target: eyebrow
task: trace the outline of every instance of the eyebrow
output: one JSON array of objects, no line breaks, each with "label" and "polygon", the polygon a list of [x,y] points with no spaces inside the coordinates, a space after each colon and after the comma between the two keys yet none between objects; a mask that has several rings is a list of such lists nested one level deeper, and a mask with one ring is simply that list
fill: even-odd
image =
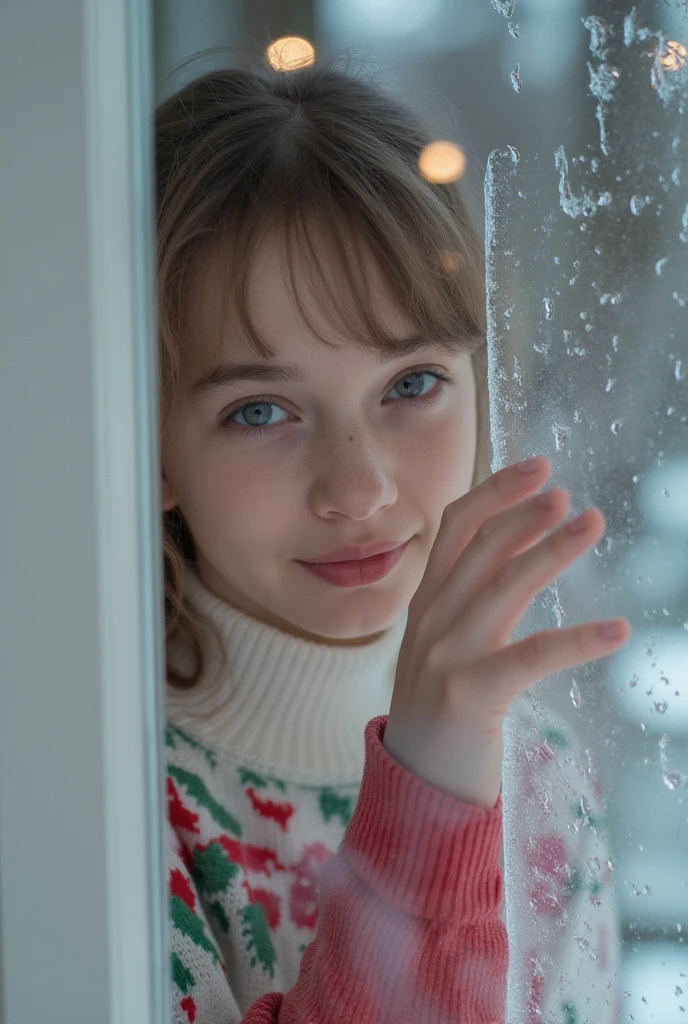
[{"label": "eyebrow", "polygon": [[[303,368],[296,364],[278,364],[266,362],[254,362],[250,363],[226,363],[218,366],[202,376],[190,389],[190,398],[197,400],[234,383],[249,381],[274,382],[306,382],[307,375]],[[398,340],[398,347],[392,352],[382,352],[377,359],[378,368],[412,354],[441,346],[455,354],[472,351],[476,348],[480,339],[470,336],[447,340],[429,339],[425,336],[413,336]]]}]

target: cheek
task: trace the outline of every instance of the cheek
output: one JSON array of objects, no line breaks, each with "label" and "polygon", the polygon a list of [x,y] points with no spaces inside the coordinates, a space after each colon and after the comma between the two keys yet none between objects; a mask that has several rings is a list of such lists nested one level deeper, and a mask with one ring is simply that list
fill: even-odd
[{"label": "cheek", "polygon": [[220,464],[200,467],[193,492],[192,509],[198,529],[204,531],[207,537],[226,550],[232,549],[240,558],[242,552],[255,552],[267,547],[279,545],[279,523],[284,524],[284,532],[289,534],[290,516],[290,494],[296,494],[298,489],[293,480],[290,485],[281,475],[258,470],[254,467],[237,464],[229,465],[224,458]]},{"label": "cheek", "polygon": [[454,415],[442,428],[436,430],[425,446],[422,459],[415,460],[414,473],[414,482],[409,484],[415,497],[415,503],[426,526],[424,541],[428,555],[439,530],[444,509],[469,491],[472,481],[475,456],[475,426],[460,415]]}]

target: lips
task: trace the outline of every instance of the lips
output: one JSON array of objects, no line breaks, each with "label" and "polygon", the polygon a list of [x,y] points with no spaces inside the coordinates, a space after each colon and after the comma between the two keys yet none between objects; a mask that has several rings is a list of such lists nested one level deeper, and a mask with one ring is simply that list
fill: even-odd
[{"label": "lips", "polygon": [[318,564],[366,559],[395,549],[403,545],[404,541],[389,540],[376,542],[365,546],[354,546],[344,547],[309,560],[303,560],[313,564]]}]

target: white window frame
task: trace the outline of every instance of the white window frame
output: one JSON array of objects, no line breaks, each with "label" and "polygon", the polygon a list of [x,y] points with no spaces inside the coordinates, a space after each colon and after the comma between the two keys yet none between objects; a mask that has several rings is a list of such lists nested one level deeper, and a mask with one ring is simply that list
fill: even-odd
[{"label": "white window frame", "polygon": [[5,0],[0,11],[0,81],[4,98],[0,186],[0,522],[0,1024],[168,1024],[171,1007],[166,879],[162,832],[164,801],[163,741],[164,657],[156,350],[152,11],[148,0],[61,0],[57,3]]}]

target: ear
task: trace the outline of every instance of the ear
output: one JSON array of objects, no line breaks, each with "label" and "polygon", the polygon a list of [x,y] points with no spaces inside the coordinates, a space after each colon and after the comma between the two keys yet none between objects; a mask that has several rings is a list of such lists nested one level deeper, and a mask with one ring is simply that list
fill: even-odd
[{"label": "ear", "polygon": [[163,472],[161,480],[161,507],[163,512],[171,510],[177,505],[177,501],[172,490],[171,485],[164,475]]}]

